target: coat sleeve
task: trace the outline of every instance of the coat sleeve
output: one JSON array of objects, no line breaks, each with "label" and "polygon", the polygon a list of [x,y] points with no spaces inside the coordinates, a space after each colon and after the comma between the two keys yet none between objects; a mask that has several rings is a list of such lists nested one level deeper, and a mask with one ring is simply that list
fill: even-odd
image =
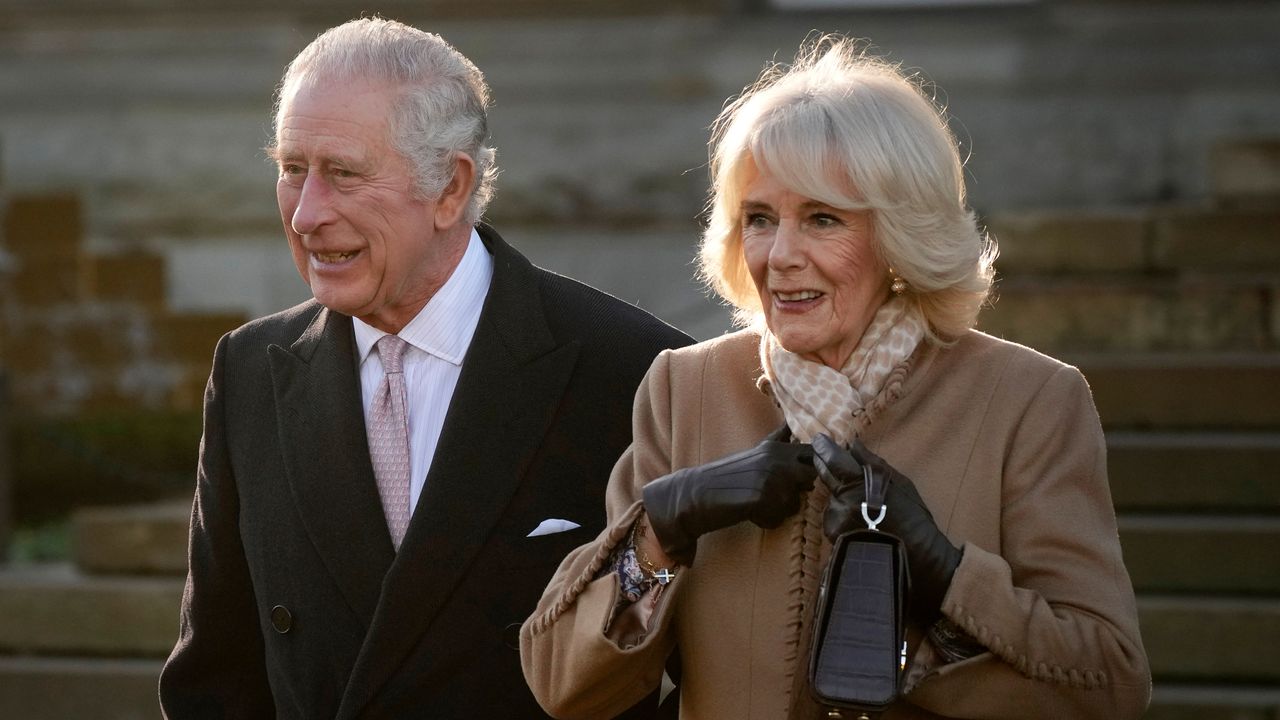
[{"label": "coat sleeve", "polygon": [[[1140,636],[1134,592],[1123,562],[1106,472],[1105,442],[1087,384],[1077,370],[1063,365],[1041,386],[1014,430],[1006,454],[1001,495],[1000,554],[969,543],[942,607],[945,614],[984,644],[991,651],[957,663],[928,668],[908,700],[950,718],[1070,717],[1115,720],[1141,717],[1150,699],[1150,670]],[[929,664],[926,642],[920,657]]]},{"label": "coat sleeve", "polygon": [[217,347],[204,401],[204,430],[200,445],[196,488],[191,519],[188,574],[181,605],[179,638],[161,672],[159,690],[162,710],[166,718],[273,718],[275,710],[266,675],[263,644],[254,595],[238,528],[239,503],[226,442],[224,414],[229,336],[224,336]]},{"label": "coat sleeve", "polygon": [[679,576],[665,588],[651,622],[651,631],[639,645],[623,650],[603,633],[620,591],[614,573],[596,577],[641,510],[641,488],[646,482],[670,472],[671,416],[668,367],[670,355],[665,352],[657,357],[637,392],[633,415],[633,441],[613,469],[606,494],[607,526],[598,538],[570,553],[553,576],[533,614],[524,623],[519,637],[522,669],[536,699],[549,714],[561,719],[611,718],[632,705],[659,686],[666,661],[674,645],[672,610],[682,582]]}]

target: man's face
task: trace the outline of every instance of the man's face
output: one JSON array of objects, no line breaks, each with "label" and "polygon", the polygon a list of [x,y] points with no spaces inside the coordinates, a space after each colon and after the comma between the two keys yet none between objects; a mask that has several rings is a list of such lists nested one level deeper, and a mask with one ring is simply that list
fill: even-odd
[{"label": "man's face", "polygon": [[299,87],[284,94],[279,115],[276,154],[278,168],[277,197],[285,231],[298,270],[318,301],[332,310],[355,316],[386,332],[398,332],[446,281],[465,248],[467,235],[458,233],[456,212],[440,213],[440,201],[420,199],[415,193],[410,165],[390,144],[388,130],[395,90],[390,86],[354,80]]}]

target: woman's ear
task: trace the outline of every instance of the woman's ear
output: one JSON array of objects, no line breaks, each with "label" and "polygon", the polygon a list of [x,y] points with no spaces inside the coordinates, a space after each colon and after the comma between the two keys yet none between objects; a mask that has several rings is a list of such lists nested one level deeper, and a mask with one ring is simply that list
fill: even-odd
[{"label": "woman's ear", "polygon": [[435,227],[439,230],[449,229],[463,221],[470,201],[475,181],[475,164],[471,157],[461,151],[454,154],[454,165],[452,178],[442,191],[437,201],[435,216]]}]

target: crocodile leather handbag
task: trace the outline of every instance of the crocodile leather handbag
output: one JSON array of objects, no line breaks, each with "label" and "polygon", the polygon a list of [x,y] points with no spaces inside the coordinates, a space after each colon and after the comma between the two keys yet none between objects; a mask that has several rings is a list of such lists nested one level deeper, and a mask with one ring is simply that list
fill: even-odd
[{"label": "crocodile leather handbag", "polygon": [[867,502],[862,503],[862,513],[868,527],[837,536],[819,589],[809,670],[810,690],[819,703],[833,709],[852,710],[869,719],[884,711],[899,695],[906,654],[905,617],[909,579],[905,550],[898,537],[875,529],[890,510],[883,505],[884,482],[864,466]]}]

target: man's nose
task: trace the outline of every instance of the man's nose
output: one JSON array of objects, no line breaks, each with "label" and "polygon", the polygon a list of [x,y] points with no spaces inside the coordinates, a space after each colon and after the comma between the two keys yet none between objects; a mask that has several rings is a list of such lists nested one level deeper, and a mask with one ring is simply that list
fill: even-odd
[{"label": "man's nose", "polygon": [[331,189],[321,176],[311,173],[304,180],[292,215],[291,222],[294,231],[301,235],[309,235],[328,222],[332,216],[331,197]]}]

